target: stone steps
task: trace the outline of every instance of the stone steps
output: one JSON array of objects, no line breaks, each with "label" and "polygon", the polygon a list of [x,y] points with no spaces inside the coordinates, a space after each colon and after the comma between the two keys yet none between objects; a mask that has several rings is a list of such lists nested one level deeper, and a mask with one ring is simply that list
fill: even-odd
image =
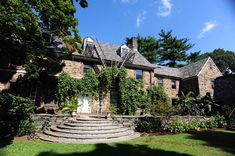
[{"label": "stone steps", "polygon": [[72,123],[64,123],[64,125],[74,127],[106,127],[107,125],[107,127],[111,126],[111,127],[115,126],[119,126],[120,125],[115,125],[112,123],[95,123],[97,124],[91,123],[74,123],[70,122]]},{"label": "stone steps", "polygon": [[116,142],[125,141],[129,140],[134,139],[140,136],[140,134],[138,133],[133,133],[132,135],[121,137],[109,139],[85,139],[87,140],[81,139],[75,139],[61,138],[50,136],[43,134],[37,134],[41,140],[52,142],[66,143],[75,144],[86,144],[103,143],[107,143]]},{"label": "stone steps", "polygon": [[69,129],[57,128],[56,126],[52,126],[51,129],[53,131],[68,133],[75,134],[96,134],[94,135],[99,134],[108,134],[113,133],[124,132],[130,130],[127,128],[123,128],[107,130],[101,130],[103,131],[97,130],[83,130],[83,131],[81,130],[77,131],[79,130]]},{"label": "stone steps", "polygon": [[75,123],[84,124],[109,124],[114,122],[111,120],[109,120],[105,121],[107,120],[96,121],[92,121],[86,120],[88,121],[84,120],[77,120],[73,121],[72,119],[71,123]]},{"label": "stone steps", "polygon": [[109,120],[102,118],[76,118],[78,119],[73,119],[64,123],[60,125],[52,125],[50,129],[46,131],[45,130],[43,134],[38,134],[40,138],[40,139],[48,141],[56,142],[71,143],[101,143],[118,141],[122,141],[131,139],[135,138],[139,136],[139,133],[133,132],[135,131],[131,129],[123,126],[123,125],[115,123],[111,120]]},{"label": "stone steps", "polygon": [[233,130],[235,130],[235,122],[234,122],[230,123],[230,124],[228,128],[228,129]]},{"label": "stone steps", "polygon": [[47,131],[43,131],[45,132],[43,133],[51,136],[64,138],[75,139],[104,139],[115,138],[131,135],[132,133],[133,132],[129,130],[129,131],[122,132],[111,134],[81,134],[83,135],[79,134],[64,133],[62,132]]}]

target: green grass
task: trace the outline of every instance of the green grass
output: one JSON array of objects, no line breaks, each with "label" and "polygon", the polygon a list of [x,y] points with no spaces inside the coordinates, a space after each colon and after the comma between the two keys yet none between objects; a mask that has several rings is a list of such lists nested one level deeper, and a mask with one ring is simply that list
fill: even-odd
[{"label": "green grass", "polygon": [[174,135],[155,136],[141,137],[134,140],[124,142],[107,144],[71,144],[53,143],[41,141],[12,142],[11,144],[7,145],[0,144],[2,148],[0,150],[0,155],[3,156],[146,156],[187,156],[191,155],[204,156],[230,156],[235,155],[235,131],[215,130],[217,131],[208,131]]}]

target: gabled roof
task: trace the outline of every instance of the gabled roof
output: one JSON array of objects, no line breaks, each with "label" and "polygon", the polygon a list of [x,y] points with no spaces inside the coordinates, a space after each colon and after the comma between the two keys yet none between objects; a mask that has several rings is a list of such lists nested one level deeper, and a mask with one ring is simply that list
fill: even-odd
[{"label": "gabled roof", "polygon": [[[121,47],[113,44],[100,42],[95,42],[95,46],[98,51],[100,56],[105,60],[110,61],[121,62],[125,59],[121,57],[117,54],[117,52],[119,49]],[[137,66],[143,66],[149,68],[154,68],[154,65],[153,65],[143,56],[137,51],[131,50],[130,48],[130,53],[135,53],[134,58],[132,62],[133,63],[124,63],[127,64]],[[84,54],[84,52],[80,54],[81,53],[76,52],[72,54],[75,55],[82,56],[86,56]],[[95,52],[93,56],[94,58],[98,58],[97,54]]]},{"label": "gabled roof", "polygon": [[206,57],[208,58],[205,58],[196,62],[185,66],[180,68],[180,72],[181,72],[183,77],[181,78],[187,78],[195,76],[197,76],[200,72],[210,57]]},{"label": "gabled roof", "polygon": [[210,58],[211,57],[208,57],[191,64],[185,66],[180,68],[175,68],[163,66],[157,65],[155,65],[156,69],[155,67],[154,72],[156,75],[165,76],[177,78],[181,78],[183,79],[191,77],[197,76],[203,68],[206,63]]}]

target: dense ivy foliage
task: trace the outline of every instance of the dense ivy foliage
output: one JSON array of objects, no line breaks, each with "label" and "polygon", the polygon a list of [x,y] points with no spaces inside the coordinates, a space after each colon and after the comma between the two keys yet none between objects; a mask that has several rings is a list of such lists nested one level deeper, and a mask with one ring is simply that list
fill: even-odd
[{"label": "dense ivy foliage", "polygon": [[98,97],[99,88],[102,87],[107,91],[111,86],[114,80],[118,82],[118,88],[117,92],[120,91],[120,104],[117,108],[117,113],[124,114],[133,115],[137,109],[142,104],[148,99],[144,95],[144,90],[143,81],[128,77],[127,73],[125,68],[119,69],[116,67],[106,67],[98,74],[93,73],[91,70],[87,73],[85,75],[82,79],[77,79],[73,78],[65,73],[61,74],[58,78],[58,85],[57,96],[59,104],[68,108],[76,108],[71,104],[71,100],[72,101],[80,95],[83,95],[90,92],[93,96]]},{"label": "dense ivy foliage", "polygon": [[77,97],[85,94],[90,93],[95,97],[98,97],[99,83],[98,76],[95,74],[90,70],[88,70],[88,71],[84,76],[82,79],[79,79],[73,78],[69,75],[65,73],[62,73],[58,78],[57,97],[59,104],[65,104],[67,100],[72,100]]}]

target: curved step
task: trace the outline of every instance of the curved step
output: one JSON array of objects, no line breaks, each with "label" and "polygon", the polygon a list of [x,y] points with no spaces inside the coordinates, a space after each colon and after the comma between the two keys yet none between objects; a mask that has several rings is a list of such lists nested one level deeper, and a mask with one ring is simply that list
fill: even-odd
[{"label": "curved step", "polygon": [[[80,125],[82,126],[72,124],[70,123],[64,123],[64,126],[68,127],[66,128],[71,127],[71,129],[87,130],[99,130],[114,129],[124,127],[121,125],[116,125],[102,126],[88,126]],[[64,127],[62,126],[57,126],[60,127]]]},{"label": "curved step", "polygon": [[99,127],[112,126],[116,126],[119,124],[109,123],[102,123],[98,124],[88,123],[81,123],[83,124],[79,123],[75,123],[67,122],[69,123],[64,123],[64,125],[75,127]]},{"label": "curved step", "polygon": [[134,139],[140,136],[140,134],[135,132],[131,135],[117,138],[107,139],[94,139],[90,140],[90,139],[85,140],[81,139],[73,139],[59,138],[51,136],[50,136],[43,134],[37,134],[41,140],[53,142],[67,143],[76,144],[88,144],[101,143],[105,143],[116,142],[125,141],[129,140]]},{"label": "curved step", "polygon": [[93,135],[102,134],[109,134],[123,132],[130,130],[127,128],[123,128],[125,127],[121,128],[108,130],[96,130],[98,131],[92,130],[91,131],[85,130],[87,131],[83,130],[85,131],[70,129],[65,129],[59,128],[56,126],[52,126],[50,129],[53,131],[61,132],[65,133],[76,134],[82,134],[80,135],[87,134]]},{"label": "curved step", "polygon": [[112,126],[106,127],[108,126],[104,127],[75,127],[63,125],[59,125],[56,127],[63,129],[77,130],[84,131],[96,131],[107,130],[111,130],[119,128],[123,128],[123,126],[119,125],[121,126]]},{"label": "curved step", "polygon": [[89,121],[79,120],[74,120],[76,121],[72,120],[69,122],[73,123],[84,124],[84,123],[87,124],[106,124],[113,123],[113,121],[112,120],[108,120],[96,121],[97,120],[94,121],[90,120],[92,121],[87,120]]},{"label": "curved step", "polygon": [[91,117],[85,118],[79,118],[79,117],[75,119],[78,121],[106,121],[109,119],[101,118],[89,118]]},{"label": "curved step", "polygon": [[91,135],[86,134],[82,135],[76,134],[71,134],[58,132],[48,131],[44,131],[44,134],[46,134],[50,136],[63,138],[78,139],[104,139],[115,138],[131,135],[135,132],[130,130],[129,131],[121,132],[122,133],[111,134],[107,134]]}]

